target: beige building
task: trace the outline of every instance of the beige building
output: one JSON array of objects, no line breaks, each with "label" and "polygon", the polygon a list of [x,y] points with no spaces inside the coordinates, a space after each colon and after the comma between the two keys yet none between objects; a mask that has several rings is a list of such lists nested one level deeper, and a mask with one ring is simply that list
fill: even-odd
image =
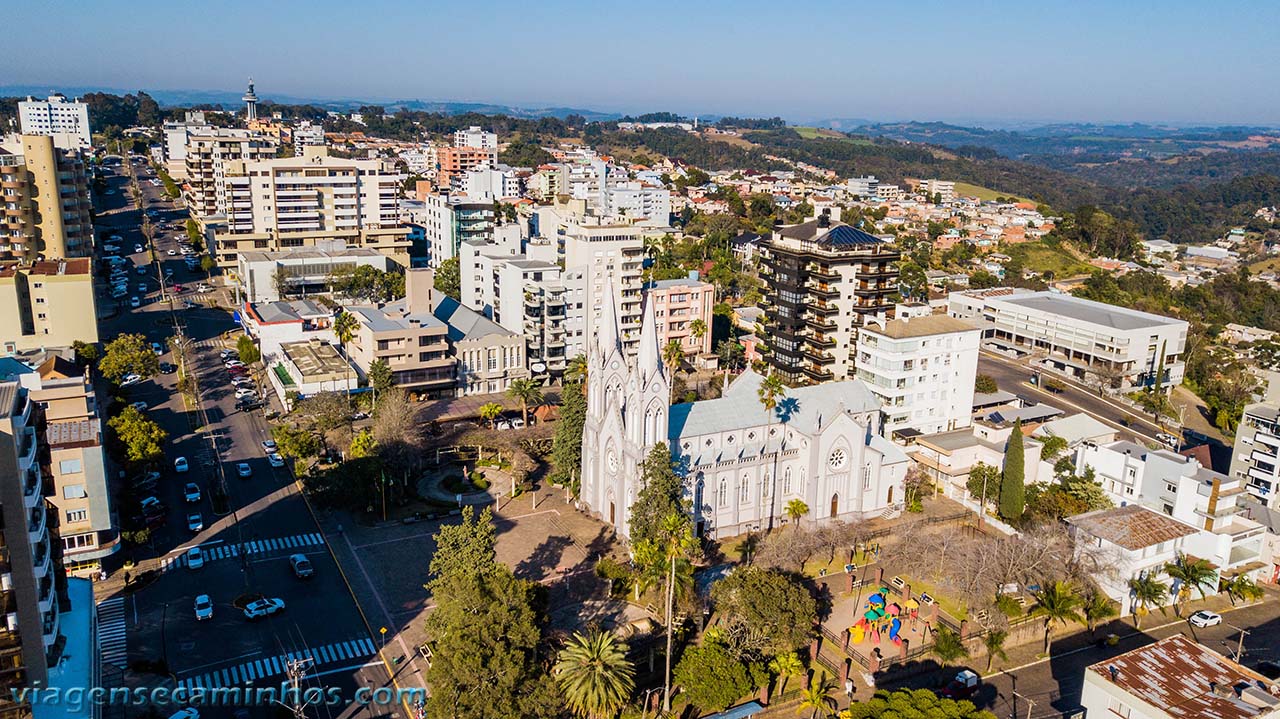
[{"label": "beige building", "polygon": [[57,149],[54,137],[31,135],[11,135],[0,142],[0,259],[33,262],[39,259],[59,259],[90,256],[93,248],[93,230],[90,211],[91,203],[83,158],[79,150]]},{"label": "beige building", "polygon": [[[664,348],[672,339],[678,342],[687,357],[711,352],[711,340],[712,312],[714,304],[714,285],[693,278],[656,281],[649,284],[645,291],[654,307],[659,346]],[[703,324],[701,335],[695,334],[692,322],[699,319]]]},{"label": "beige building", "polygon": [[347,308],[358,320],[358,329],[346,348],[350,358],[365,373],[375,360],[384,360],[392,371],[394,383],[403,389],[432,398],[453,397],[456,383],[455,359],[451,354],[448,337],[449,326],[432,314],[431,273],[410,271],[406,277],[406,298],[398,302],[381,305],[358,305]]},{"label": "beige building", "polygon": [[254,251],[277,252],[293,248],[341,249],[346,248],[366,248],[375,250],[408,267],[409,229],[400,222],[400,176],[391,163],[381,160],[355,160],[330,157],[325,146],[306,146],[301,157],[233,160],[224,162],[216,208],[221,224],[215,229],[213,251],[220,266],[235,267],[239,253]]},{"label": "beige building", "polygon": [[89,343],[97,343],[96,307],[90,261],[87,257],[62,261],[42,261],[30,266],[11,265],[0,267],[0,352],[11,354],[15,352],[48,347],[67,347],[77,340]]},{"label": "beige building", "polygon": [[200,129],[191,128],[191,132],[187,135],[185,151],[185,173],[189,186],[187,193],[187,204],[194,218],[205,224],[216,222],[226,202],[219,202],[225,193],[224,180],[229,164],[235,161],[252,161],[274,157],[278,146],[272,138],[246,130],[219,128]]}]

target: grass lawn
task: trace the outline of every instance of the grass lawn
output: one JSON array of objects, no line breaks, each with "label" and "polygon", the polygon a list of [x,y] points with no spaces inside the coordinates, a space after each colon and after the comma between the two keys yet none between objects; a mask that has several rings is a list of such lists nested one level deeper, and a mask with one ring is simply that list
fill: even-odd
[{"label": "grass lawn", "polygon": [[995,190],[982,186],[957,181],[955,184],[955,190],[958,195],[976,197],[982,201],[994,200],[999,197],[1010,198],[1022,202],[1032,202],[1029,199]]},{"label": "grass lawn", "polygon": [[1257,273],[1269,271],[1280,271],[1280,258],[1269,258],[1250,264],[1248,267],[1251,273]]},{"label": "grass lawn", "polygon": [[1059,279],[1092,272],[1094,268],[1078,260],[1066,250],[1049,246],[1041,242],[1026,242],[1008,247],[1005,252],[1015,259],[1020,259],[1025,269],[1042,273],[1052,272],[1054,277]]}]

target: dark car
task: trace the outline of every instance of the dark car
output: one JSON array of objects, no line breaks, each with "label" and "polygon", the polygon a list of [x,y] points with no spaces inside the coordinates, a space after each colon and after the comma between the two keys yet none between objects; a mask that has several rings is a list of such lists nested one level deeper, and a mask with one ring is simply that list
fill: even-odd
[{"label": "dark car", "polygon": [[243,399],[241,400],[237,400],[235,407],[237,411],[247,411],[260,408],[265,404],[262,399]]},{"label": "dark car", "polygon": [[981,685],[981,680],[975,672],[966,669],[961,671],[939,692],[943,697],[957,700],[970,698],[978,691]]},{"label": "dark car", "polygon": [[159,370],[161,374],[170,374],[176,371],[177,367],[173,363],[163,362],[159,364]]}]

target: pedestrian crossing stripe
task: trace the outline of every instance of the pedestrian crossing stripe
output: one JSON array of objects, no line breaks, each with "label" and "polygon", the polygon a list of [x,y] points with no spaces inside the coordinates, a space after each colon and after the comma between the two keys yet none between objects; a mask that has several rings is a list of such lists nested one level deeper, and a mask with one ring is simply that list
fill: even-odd
[{"label": "pedestrian crossing stripe", "polygon": [[198,688],[209,689],[232,687],[285,674],[290,660],[310,659],[313,667],[345,661],[364,660],[376,654],[376,645],[368,636],[345,641],[335,642],[297,652],[290,652],[262,659],[254,660],[180,679],[176,686],[188,689]]},{"label": "pedestrian crossing stripe", "polygon": [[114,597],[100,601],[97,605],[98,623],[98,645],[100,661],[104,664],[110,663],[123,667],[127,662],[127,629],[125,619],[124,597]]},{"label": "pedestrian crossing stripe", "polygon": [[[241,544],[227,544],[217,545],[202,549],[205,562],[239,557],[241,554],[252,555],[290,550],[295,550],[322,545],[326,542],[320,533],[307,533],[283,537],[251,541]],[[167,556],[160,559],[159,570],[164,573],[187,565],[185,553]]]}]

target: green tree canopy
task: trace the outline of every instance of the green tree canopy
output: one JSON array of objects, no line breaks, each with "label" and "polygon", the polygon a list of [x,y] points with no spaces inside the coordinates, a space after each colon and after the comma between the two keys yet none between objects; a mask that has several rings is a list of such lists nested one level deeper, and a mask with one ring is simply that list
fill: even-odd
[{"label": "green tree canopy", "polygon": [[579,473],[581,465],[583,428],[585,423],[586,399],[581,382],[566,382],[562,394],[562,402],[555,428],[553,439],[551,480],[555,483],[569,486],[576,497],[579,491]]},{"label": "green tree canopy", "polygon": [[904,719],[997,719],[991,712],[978,709],[971,701],[946,699],[927,689],[904,689],[891,692],[880,689],[869,701],[852,703],[848,709],[839,713],[839,719],[882,719],[893,717]]},{"label": "green tree canopy", "polygon": [[303,429],[290,424],[281,424],[272,427],[271,433],[280,454],[285,457],[300,459],[315,457],[321,452],[321,440],[314,432]]},{"label": "green tree canopy", "polygon": [[240,335],[237,339],[237,353],[241,361],[248,365],[258,362],[261,358],[261,353],[257,345],[249,335]]},{"label": "green tree canopy", "polygon": [[115,433],[117,438],[125,448],[128,461],[138,463],[155,461],[163,457],[163,446],[168,438],[167,432],[137,409],[129,405],[119,414],[108,420],[108,425]]},{"label": "green tree canopy", "polygon": [[443,261],[436,270],[434,278],[434,288],[448,296],[458,300],[461,300],[460,289],[460,266],[458,257],[453,257]]},{"label": "green tree canopy", "polygon": [[1000,484],[1000,499],[999,512],[1001,517],[1007,521],[1017,521],[1025,511],[1025,490],[1024,441],[1020,419],[1015,421],[1006,448],[1004,463]]},{"label": "green tree canopy", "polygon": [[997,392],[999,388],[996,380],[988,375],[982,374],[978,374],[975,378],[975,392],[989,394]]},{"label": "green tree canopy", "polygon": [[674,513],[687,514],[683,493],[683,480],[676,472],[669,448],[664,442],[655,444],[641,465],[642,486],[632,506],[629,526],[632,545],[647,542],[658,542],[663,535],[662,528],[665,518]]},{"label": "green tree canopy", "polygon": [[686,649],[674,671],[675,681],[691,703],[704,711],[723,711],[753,690],[752,678],[747,665],[735,657],[724,644],[717,642],[705,642],[700,646],[692,646]]},{"label": "green tree canopy", "polygon": [[118,383],[128,374],[136,374],[144,378],[152,377],[159,373],[159,359],[152,350],[145,336],[141,334],[121,334],[107,344],[98,368],[105,377]]},{"label": "green tree canopy", "polygon": [[718,611],[740,624],[763,635],[767,642],[767,652],[772,655],[801,648],[807,643],[812,633],[817,610],[817,603],[810,591],[794,576],[770,569],[748,566],[739,568],[712,586],[711,595]]}]

